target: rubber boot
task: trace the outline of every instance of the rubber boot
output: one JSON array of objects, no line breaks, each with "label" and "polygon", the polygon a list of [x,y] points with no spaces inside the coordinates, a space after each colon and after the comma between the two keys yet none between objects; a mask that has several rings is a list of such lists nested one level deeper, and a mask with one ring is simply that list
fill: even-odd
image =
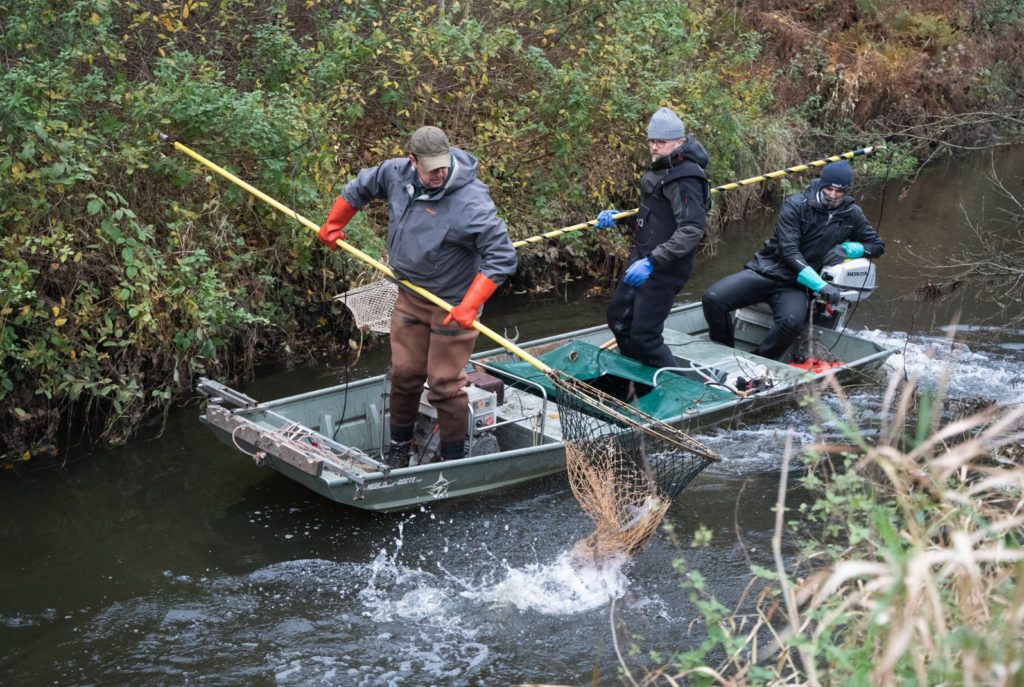
[{"label": "rubber boot", "polygon": [[456,460],[465,457],[465,442],[461,440],[453,441],[442,441],[440,445],[440,461]]},{"label": "rubber boot", "polygon": [[391,441],[384,458],[384,463],[393,469],[408,467],[409,465],[412,448],[412,443],[410,439],[409,441]]}]

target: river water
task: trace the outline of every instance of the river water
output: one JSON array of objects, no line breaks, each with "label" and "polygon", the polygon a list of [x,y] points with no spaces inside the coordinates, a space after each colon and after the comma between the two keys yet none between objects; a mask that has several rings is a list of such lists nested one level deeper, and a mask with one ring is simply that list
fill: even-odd
[{"label": "river water", "polygon": [[[674,535],[660,531],[637,558],[581,571],[569,564],[568,551],[591,527],[560,476],[507,492],[400,514],[372,515],[327,501],[220,444],[197,422],[198,407],[174,410],[162,437],[140,439],[121,449],[69,457],[66,467],[0,481],[0,548],[0,685],[510,685],[533,682],[572,685],[620,685],[618,652],[635,675],[654,665],[649,652],[665,655],[696,645],[706,634],[672,563],[679,559],[708,578],[712,592],[728,606],[743,601],[751,563],[772,567],[770,545],[783,449],[788,434],[797,446],[810,442],[810,416],[797,406],[749,418],[736,430],[698,435],[726,457],[687,488],[668,512]],[[902,194],[902,182],[865,190],[862,205],[887,242],[888,253],[879,263],[879,292],[860,307],[849,326],[869,337],[901,346],[875,386],[850,392],[863,413],[877,412],[886,375],[916,374],[933,386],[949,369],[951,397],[1024,403],[1024,332],[995,336],[992,308],[972,303],[960,313],[955,342],[948,338],[958,307],[924,305],[912,297],[921,278],[915,254],[945,255],[970,239],[962,216],[994,215],[1001,201],[983,179],[994,166],[1013,189],[1024,176],[1024,148],[933,166]],[[519,328],[524,340],[602,322],[606,297],[571,288],[566,292],[508,297],[490,307],[484,320],[499,330]],[[266,374],[242,389],[264,400],[378,372],[387,364],[383,351],[369,352],[346,371],[341,361]],[[717,257],[702,261],[681,300],[694,300],[715,279],[740,267],[770,231],[773,216],[750,218],[759,230],[728,233]],[[693,534],[703,527],[712,535],[708,545],[692,547]],[[791,503],[802,496],[790,486]]]}]

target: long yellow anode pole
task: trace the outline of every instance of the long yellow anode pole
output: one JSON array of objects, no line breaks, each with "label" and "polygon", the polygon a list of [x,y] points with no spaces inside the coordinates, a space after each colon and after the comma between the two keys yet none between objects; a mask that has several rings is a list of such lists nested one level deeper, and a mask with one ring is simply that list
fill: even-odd
[{"label": "long yellow anode pole", "polygon": [[[163,134],[158,134],[161,141],[172,144],[176,149],[280,211],[315,232],[319,232],[320,227],[303,216],[207,159],[195,151]],[[406,280],[399,279],[389,267],[343,240],[338,240],[337,245],[355,258],[376,269],[400,284],[448,312],[452,311],[452,306],[429,291]],[[552,368],[475,319],[472,327],[505,349],[547,374],[553,372]]]},{"label": "long yellow anode pole", "polygon": [[[716,186],[711,189],[712,194],[745,186],[753,185],[771,179],[779,178],[789,174],[802,172],[814,167],[821,167],[831,162],[847,159],[862,155],[868,155],[879,150],[881,146],[869,146],[856,150],[842,153],[810,162],[738,181]],[[597,222],[595,218],[589,221],[565,227],[523,239],[514,242],[512,246],[519,248],[570,233],[596,227]],[[638,209],[619,212],[613,216],[616,220],[623,219],[637,214]]]}]

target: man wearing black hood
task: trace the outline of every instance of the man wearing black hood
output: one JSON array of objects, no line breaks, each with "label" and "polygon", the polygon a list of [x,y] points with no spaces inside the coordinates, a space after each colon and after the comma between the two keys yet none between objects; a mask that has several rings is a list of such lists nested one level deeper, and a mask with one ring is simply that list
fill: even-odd
[{"label": "man wearing black hood", "polygon": [[[641,202],[636,219],[633,244],[628,260],[629,266],[613,294],[607,313],[608,322],[622,354],[654,367],[673,367],[678,365],[662,336],[665,320],[676,296],[690,277],[699,243],[704,233],[707,214],[710,206],[710,189],[705,172],[709,159],[707,152],[692,135],[687,136],[683,122],[669,108],[661,107],[651,118],[648,128],[648,147],[653,161],[641,180]],[[598,228],[610,227],[618,210],[604,210],[598,216]]]},{"label": "man wearing black hood", "polygon": [[843,160],[826,164],[818,178],[805,191],[786,197],[773,235],[742,271],[723,278],[706,290],[702,302],[711,340],[734,347],[734,325],[731,315],[732,310],[761,302],[768,302],[773,314],[773,326],[753,353],[777,360],[796,339],[808,317],[809,295],[813,294],[833,305],[839,304],[840,293],[834,286],[824,281],[819,274],[823,267],[841,262],[847,258],[878,258],[884,253],[884,243],[849,193],[853,180],[853,169]]}]

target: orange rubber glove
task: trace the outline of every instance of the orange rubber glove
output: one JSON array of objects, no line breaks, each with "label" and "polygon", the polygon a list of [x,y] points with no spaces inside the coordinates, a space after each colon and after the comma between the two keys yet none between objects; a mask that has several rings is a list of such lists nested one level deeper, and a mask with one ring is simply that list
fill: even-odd
[{"label": "orange rubber glove", "polygon": [[357,209],[350,205],[343,197],[339,195],[332,207],[325,222],[318,232],[318,239],[333,250],[337,248],[336,240],[346,240],[343,229],[356,213]]},{"label": "orange rubber glove", "polygon": [[458,306],[454,306],[442,324],[450,324],[454,319],[462,329],[473,329],[472,323],[476,319],[481,307],[494,292],[497,288],[497,284],[482,273],[478,273]]}]

